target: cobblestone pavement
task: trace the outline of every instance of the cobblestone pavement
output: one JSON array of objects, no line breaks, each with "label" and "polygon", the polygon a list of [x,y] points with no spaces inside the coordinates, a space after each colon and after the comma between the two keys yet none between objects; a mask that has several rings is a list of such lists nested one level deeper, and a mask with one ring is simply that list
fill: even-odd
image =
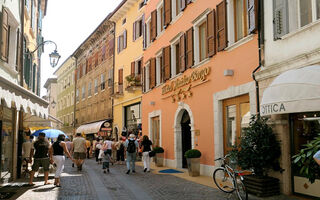
[{"label": "cobblestone pavement", "polygon": [[[25,189],[25,191],[19,193],[19,197],[15,196],[11,199],[28,200],[51,200],[55,199],[66,200],[94,200],[103,199],[126,200],[130,199],[135,200],[168,200],[173,199],[182,200],[202,200],[209,199],[220,200],[231,199],[229,200],[238,199],[232,194],[226,194],[216,189],[179,178],[175,176],[149,173],[144,173],[142,167],[136,166],[137,173],[131,174],[129,175],[125,174],[127,168],[123,165],[115,165],[110,167],[110,173],[104,174],[101,168],[93,159],[86,160],[82,172],[77,172],[76,168],[72,168],[70,160],[67,160],[61,183],[62,187],[58,188],[51,185],[44,186],[42,181],[35,181],[36,185],[34,187]],[[277,196],[279,197],[268,198],[268,200],[280,199],[290,199],[285,196]],[[261,198],[251,197],[250,195],[249,199],[256,200]]]}]

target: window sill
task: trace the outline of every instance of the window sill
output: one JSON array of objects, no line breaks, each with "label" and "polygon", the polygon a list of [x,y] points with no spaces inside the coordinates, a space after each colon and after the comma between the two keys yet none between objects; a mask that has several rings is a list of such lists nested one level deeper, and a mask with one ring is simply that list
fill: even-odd
[{"label": "window sill", "polygon": [[254,34],[251,34],[247,36],[236,42],[232,44],[223,50],[227,51],[231,51],[248,42],[252,40],[254,36]]},{"label": "window sill", "polygon": [[162,31],[157,34],[156,40],[160,38],[164,33],[164,29],[165,30],[164,28]]},{"label": "window sill", "polygon": [[177,20],[179,20],[182,15],[183,15],[183,11],[180,11],[180,13],[174,17],[170,23],[170,25],[174,24]]},{"label": "window sill", "polygon": [[102,90],[100,91],[103,92],[106,90],[104,89]]},{"label": "window sill", "polygon": [[299,28],[296,30],[281,37],[280,39],[282,40],[293,37],[294,36],[302,32],[304,32],[308,30],[313,28],[315,26],[319,24],[320,24],[320,19],[317,20],[309,24]]},{"label": "window sill", "polygon": [[205,59],[200,62],[197,63],[193,66],[190,68],[196,68],[208,63],[210,60],[209,56],[208,58]]},{"label": "window sill", "polygon": [[88,100],[89,99],[93,96],[89,95],[91,96],[88,96]]},{"label": "window sill", "polygon": [[19,72],[15,70],[15,66],[10,65],[6,62],[2,60],[1,61],[2,67],[3,65],[5,69],[8,70],[9,73],[14,76],[18,76]]},{"label": "window sill", "polygon": [[98,93],[93,94],[96,96]]}]

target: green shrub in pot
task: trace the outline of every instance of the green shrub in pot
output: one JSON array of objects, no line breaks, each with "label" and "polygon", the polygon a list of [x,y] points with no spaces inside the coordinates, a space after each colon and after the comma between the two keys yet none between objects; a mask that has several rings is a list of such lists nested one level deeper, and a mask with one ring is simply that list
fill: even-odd
[{"label": "green shrub in pot", "polygon": [[161,147],[156,147],[152,150],[156,153],[164,153],[164,149]]},{"label": "green shrub in pot", "polygon": [[199,150],[195,149],[191,149],[187,151],[186,151],[184,156],[187,158],[200,158],[201,156],[201,152]]}]

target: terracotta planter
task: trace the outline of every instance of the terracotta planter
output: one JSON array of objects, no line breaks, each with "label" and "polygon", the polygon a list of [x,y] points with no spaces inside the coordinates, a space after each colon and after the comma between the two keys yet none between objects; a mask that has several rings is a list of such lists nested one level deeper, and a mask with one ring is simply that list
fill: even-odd
[{"label": "terracotta planter", "polygon": [[156,153],[155,158],[155,163],[157,167],[162,167],[163,165],[164,157],[164,153]]},{"label": "terracotta planter", "polygon": [[188,169],[189,175],[189,176],[196,177],[194,176],[199,176],[200,174],[200,158],[187,158]]}]

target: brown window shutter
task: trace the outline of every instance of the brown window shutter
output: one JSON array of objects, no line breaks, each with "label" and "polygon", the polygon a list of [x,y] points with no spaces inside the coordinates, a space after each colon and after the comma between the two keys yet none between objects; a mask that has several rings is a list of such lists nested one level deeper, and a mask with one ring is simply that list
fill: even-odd
[{"label": "brown window shutter", "polygon": [[256,0],[247,0],[248,10],[248,21],[249,29],[249,33],[252,33],[256,31],[257,30],[258,18],[258,13],[257,15],[258,7],[258,1]]},{"label": "brown window shutter", "polygon": [[123,69],[119,69],[118,72],[118,84],[121,85],[123,84]]},{"label": "brown window shutter", "polygon": [[152,11],[151,16],[151,35],[150,33],[151,37],[151,41],[154,41],[156,39],[157,33],[157,10],[153,10],[155,11]]},{"label": "brown window shutter", "polygon": [[213,9],[207,16],[207,46],[208,56],[211,57],[216,54],[216,42],[215,38],[216,32],[215,13],[215,9]]},{"label": "brown window shutter", "polygon": [[166,46],[168,47],[163,48],[163,54],[162,52],[163,58],[164,74],[164,81],[169,80],[171,75],[171,67],[170,50],[170,46]]},{"label": "brown window shutter", "polygon": [[96,52],[95,57],[95,67],[97,67],[99,63],[98,57],[99,58],[98,52]]},{"label": "brown window shutter", "polygon": [[8,16],[8,12],[4,7],[2,10],[2,21],[1,44],[1,59],[5,61],[6,63],[8,60],[8,55],[9,37],[9,33]]},{"label": "brown window shutter", "polygon": [[153,57],[150,61],[150,87],[151,89],[155,87],[156,85],[156,59],[154,58]]},{"label": "brown window shutter", "polygon": [[184,72],[186,68],[186,62],[185,57],[186,59],[185,53],[186,55],[185,40],[185,34],[183,34],[180,36],[179,47],[180,48],[179,51],[180,55],[179,56],[179,65],[180,63],[179,70],[180,72]]},{"label": "brown window shutter", "polygon": [[111,57],[114,53],[114,48],[115,38],[111,39],[108,43],[108,47],[109,57]]},{"label": "brown window shutter", "polygon": [[134,61],[132,62],[131,63],[131,76],[135,76],[135,61]]},{"label": "brown window shutter", "polygon": [[166,27],[170,24],[171,20],[171,11],[172,9],[171,0],[164,0],[164,26]]},{"label": "brown window shutter", "polygon": [[143,92],[146,92],[146,69],[147,68],[143,67]]},{"label": "brown window shutter", "polygon": [[223,0],[222,2],[218,4],[216,8],[217,12],[217,29],[216,27],[217,33],[217,41],[218,51],[222,51],[223,49],[227,47],[227,21],[226,0]]},{"label": "brown window shutter", "polygon": [[186,68],[189,68],[193,66],[194,61],[193,54],[194,54],[193,49],[193,27],[191,27],[188,31],[187,29],[186,36]]}]

